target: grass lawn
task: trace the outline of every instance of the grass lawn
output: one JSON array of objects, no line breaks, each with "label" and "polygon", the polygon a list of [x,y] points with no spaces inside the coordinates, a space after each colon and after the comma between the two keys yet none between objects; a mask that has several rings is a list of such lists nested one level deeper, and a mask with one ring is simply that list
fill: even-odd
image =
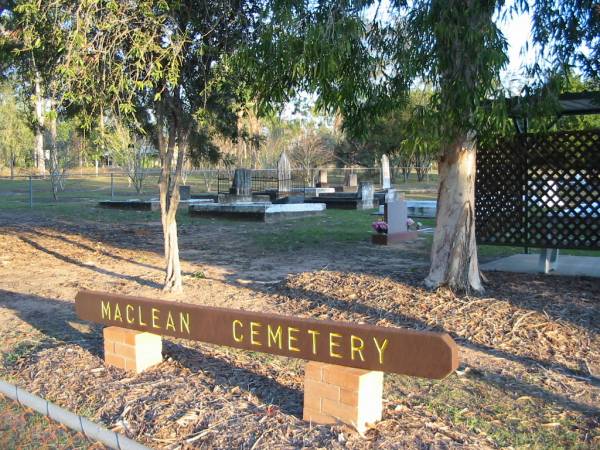
[{"label": "grass lawn", "polygon": [[68,429],[62,425],[52,421],[38,413],[22,406],[0,394],[0,447],[4,450],[68,449],[78,450],[89,449],[99,450],[106,449],[102,444],[89,442],[83,435]]}]

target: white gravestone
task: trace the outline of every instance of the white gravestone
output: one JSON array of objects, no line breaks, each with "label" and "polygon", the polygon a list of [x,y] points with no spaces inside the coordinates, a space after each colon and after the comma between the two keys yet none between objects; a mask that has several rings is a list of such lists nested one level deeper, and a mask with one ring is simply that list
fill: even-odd
[{"label": "white gravestone", "polygon": [[374,185],[369,182],[361,182],[358,190],[358,194],[361,200],[362,209],[369,209],[374,207]]},{"label": "white gravestone", "polygon": [[406,202],[402,195],[401,197],[387,203],[384,208],[385,213],[384,218],[388,226],[388,230],[385,243],[388,244],[409,240],[417,238],[418,234],[416,231],[410,231],[408,228],[408,214]]},{"label": "white gravestone", "polygon": [[291,165],[286,153],[285,150],[281,153],[277,166],[278,178],[278,188],[279,192],[291,192]]},{"label": "white gravestone", "polygon": [[385,206],[385,220],[388,225],[388,235],[407,232],[408,230],[407,223],[408,217],[406,203],[402,200],[387,203]]},{"label": "white gravestone", "polygon": [[381,173],[382,185],[382,189],[386,189],[386,190],[391,188],[391,181],[390,170],[389,159],[387,155],[383,154],[381,158]]},{"label": "white gravestone", "polygon": [[357,173],[347,173],[346,176],[346,181],[345,186],[348,187],[357,187],[358,185]]},{"label": "white gravestone", "polygon": [[404,193],[397,190],[393,188],[389,188],[385,194],[385,203],[393,202],[402,199],[404,202]]}]

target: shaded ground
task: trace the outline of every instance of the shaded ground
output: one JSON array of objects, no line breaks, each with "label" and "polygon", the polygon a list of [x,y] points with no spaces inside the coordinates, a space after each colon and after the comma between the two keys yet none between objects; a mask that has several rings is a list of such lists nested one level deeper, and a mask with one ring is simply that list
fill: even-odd
[{"label": "shaded ground", "polygon": [[[162,278],[161,231],[156,214],[107,212],[84,206],[79,211],[62,209],[32,213],[0,213],[0,351],[3,355],[0,376],[154,447],[177,448],[187,445],[209,448],[326,447],[438,448],[563,447],[600,447],[600,284],[599,280],[489,273],[487,294],[478,298],[427,292],[419,285],[427,268],[428,238],[395,247],[374,247],[368,242],[372,217],[367,212],[333,211],[323,217],[273,224],[181,219],[180,240],[186,288],[184,294],[165,296],[159,291]],[[384,420],[362,437],[342,426],[312,426],[301,421],[303,362],[180,340],[167,340],[163,364],[137,377],[102,365],[100,328],[77,320],[73,307],[74,293],[83,288],[303,316],[447,331],[460,343],[462,364],[459,370],[442,382],[386,375]]]}]

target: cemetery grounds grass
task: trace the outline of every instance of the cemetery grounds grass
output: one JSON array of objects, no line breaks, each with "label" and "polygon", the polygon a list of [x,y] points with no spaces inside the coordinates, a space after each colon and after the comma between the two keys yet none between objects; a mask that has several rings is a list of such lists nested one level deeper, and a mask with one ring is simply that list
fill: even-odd
[{"label": "cemetery grounds grass", "polygon": [[[184,445],[203,447],[350,447],[589,448],[600,447],[600,327],[600,284],[599,280],[491,273],[486,294],[477,298],[423,290],[420,282],[426,273],[430,234],[417,241],[388,248],[369,244],[371,214],[364,211],[328,211],[325,216],[268,224],[199,219],[179,214],[179,234],[185,281],[184,295],[162,295],[161,230],[158,213],[96,209],[92,202],[69,202],[27,210],[0,210],[0,376],[73,411],[88,416],[153,447],[180,448]],[[102,365],[100,327],[77,320],[73,308],[74,294],[83,288],[286,314],[450,332],[460,345],[462,367],[442,382],[386,374],[383,421],[362,437],[341,426],[311,426],[301,421],[302,361],[173,339],[165,340],[165,363],[136,377]]]},{"label": "cemetery grounds grass", "polygon": [[7,450],[19,449],[18,450],[52,449],[91,450],[104,450],[104,446],[98,443],[91,443],[81,434],[72,431],[27,408],[23,408],[10,399],[0,395],[0,448]]}]

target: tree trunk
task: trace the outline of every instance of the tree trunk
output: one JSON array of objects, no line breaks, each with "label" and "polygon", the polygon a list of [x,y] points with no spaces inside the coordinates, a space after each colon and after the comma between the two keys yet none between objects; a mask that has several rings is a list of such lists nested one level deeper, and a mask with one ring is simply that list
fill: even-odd
[{"label": "tree trunk", "polygon": [[14,171],[16,163],[16,159],[15,156],[11,155],[10,160],[10,179],[13,180],[14,180]]},{"label": "tree trunk", "polygon": [[[164,238],[164,249],[166,268],[163,290],[169,292],[182,292],[182,279],[179,255],[176,216],[179,203],[179,187],[183,165],[184,154],[186,147],[186,139],[183,132],[178,127],[178,116],[173,113],[168,128],[168,134],[167,139],[159,138],[159,150],[161,157],[161,174],[159,184],[161,216]],[[173,166],[176,147],[177,149],[177,157],[174,171]]]},{"label": "tree trunk", "polygon": [[50,133],[50,173],[52,189],[53,199],[57,201],[57,194],[61,187],[60,185],[61,181],[61,175],[60,170],[61,170],[58,158],[57,139],[57,121],[56,112],[53,103],[51,109],[52,114],[51,114],[49,127]]},{"label": "tree trunk", "polygon": [[43,109],[44,102],[41,83],[41,75],[36,71],[34,80],[35,114],[36,121],[35,126],[35,152],[34,159],[36,166],[39,175],[44,176],[46,171],[45,166],[44,137],[43,139],[44,119],[44,107]]},{"label": "tree trunk", "polygon": [[432,248],[430,272],[424,283],[429,289],[447,286],[454,290],[465,292],[482,292],[483,288],[478,263],[475,235],[475,197],[476,143],[473,135],[466,133],[453,141],[445,150],[439,161],[439,173],[440,181],[437,206],[437,221]]},{"label": "tree trunk", "polygon": [[[170,292],[182,292],[182,282],[180,261],[179,256],[178,241],[177,226],[175,214],[161,214],[164,238],[164,250],[166,265],[166,270],[163,290]],[[176,202],[179,203],[179,198]]]}]

